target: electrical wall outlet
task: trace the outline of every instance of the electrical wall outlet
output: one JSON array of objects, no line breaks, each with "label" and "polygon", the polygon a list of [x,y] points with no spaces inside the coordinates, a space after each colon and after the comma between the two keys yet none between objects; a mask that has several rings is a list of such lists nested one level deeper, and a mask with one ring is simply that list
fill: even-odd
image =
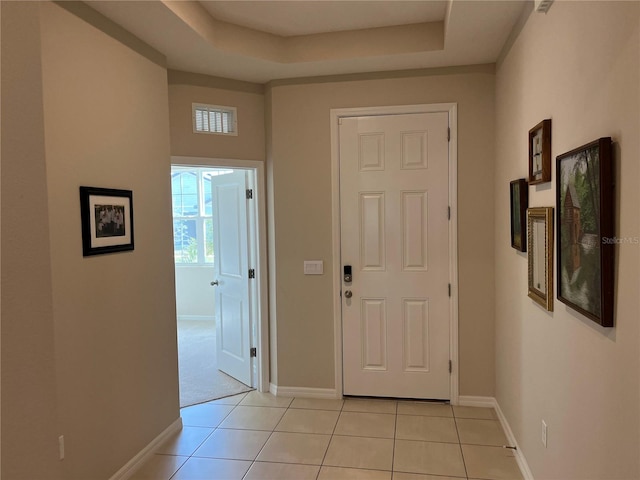
[{"label": "electrical wall outlet", "polygon": [[545,448],[547,448],[547,442],[548,428],[546,423],[543,419],[542,421],[541,438],[541,440]]}]

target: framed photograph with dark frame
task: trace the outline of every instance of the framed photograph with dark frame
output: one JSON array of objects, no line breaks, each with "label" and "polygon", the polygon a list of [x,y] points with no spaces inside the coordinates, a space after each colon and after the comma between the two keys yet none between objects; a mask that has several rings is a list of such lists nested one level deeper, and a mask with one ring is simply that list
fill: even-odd
[{"label": "framed photograph with dark frame", "polygon": [[80,186],[81,221],[82,233],[83,256],[88,256],[133,250],[134,245],[132,190],[123,190],[103,188]]},{"label": "framed photograph with dark frame", "polygon": [[527,227],[526,213],[528,206],[528,185],[526,179],[521,179],[510,181],[510,202],[511,246],[521,252],[527,252],[527,235],[526,237]]},{"label": "framed photograph with dark frame", "polygon": [[531,185],[543,183],[551,181],[551,119],[545,119],[529,131],[529,184]]},{"label": "framed photograph with dark frame", "polygon": [[557,268],[558,300],[604,327],[612,327],[614,323],[614,169],[611,138],[606,136],[557,157],[556,191],[558,244]]},{"label": "framed photograph with dark frame", "polygon": [[528,239],[528,296],[541,305],[548,311],[553,311],[554,302],[553,295],[553,207],[536,207],[527,209]]}]

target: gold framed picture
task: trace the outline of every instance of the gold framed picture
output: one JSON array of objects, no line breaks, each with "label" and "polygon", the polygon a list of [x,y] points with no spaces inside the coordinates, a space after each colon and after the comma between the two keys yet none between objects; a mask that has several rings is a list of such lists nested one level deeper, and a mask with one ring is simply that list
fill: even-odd
[{"label": "gold framed picture", "polygon": [[553,311],[554,306],[553,295],[553,207],[536,207],[527,209],[528,241],[527,255],[528,259],[528,296],[545,308],[549,311]]}]

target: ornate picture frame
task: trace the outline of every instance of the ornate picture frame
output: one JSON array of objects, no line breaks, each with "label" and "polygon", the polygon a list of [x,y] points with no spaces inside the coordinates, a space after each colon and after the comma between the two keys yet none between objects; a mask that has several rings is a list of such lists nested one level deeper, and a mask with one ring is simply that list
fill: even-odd
[{"label": "ornate picture frame", "polygon": [[527,209],[528,241],[528,296],[547,310],[552,312],[554,308],[553,289],[553,207],[536,207]]}]

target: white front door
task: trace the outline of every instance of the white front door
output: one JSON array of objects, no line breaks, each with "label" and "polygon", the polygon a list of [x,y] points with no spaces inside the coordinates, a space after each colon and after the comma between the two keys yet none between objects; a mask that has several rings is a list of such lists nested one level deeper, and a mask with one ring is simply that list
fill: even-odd
[{"label": "white front door", "polygon": [[243,170],[235,170],[231,173],[211,177],[211,187],[213,208],[214,256],[216,308],[216,336],[218,369],[251,387],[252,384],[250,348],[251,344],[249,285],[247,207],[246,187],[247,183],[247,172]]},{"label": "white front door", "polygon": [[342,118],[339,130],[341,230],[341,263],[352,268],[352,282],[342,282],[343,376],[344,395],[442,399],[450,399],[449,347],[450,335],[449,261],[450,257],[448,215],[448,112]]}]

